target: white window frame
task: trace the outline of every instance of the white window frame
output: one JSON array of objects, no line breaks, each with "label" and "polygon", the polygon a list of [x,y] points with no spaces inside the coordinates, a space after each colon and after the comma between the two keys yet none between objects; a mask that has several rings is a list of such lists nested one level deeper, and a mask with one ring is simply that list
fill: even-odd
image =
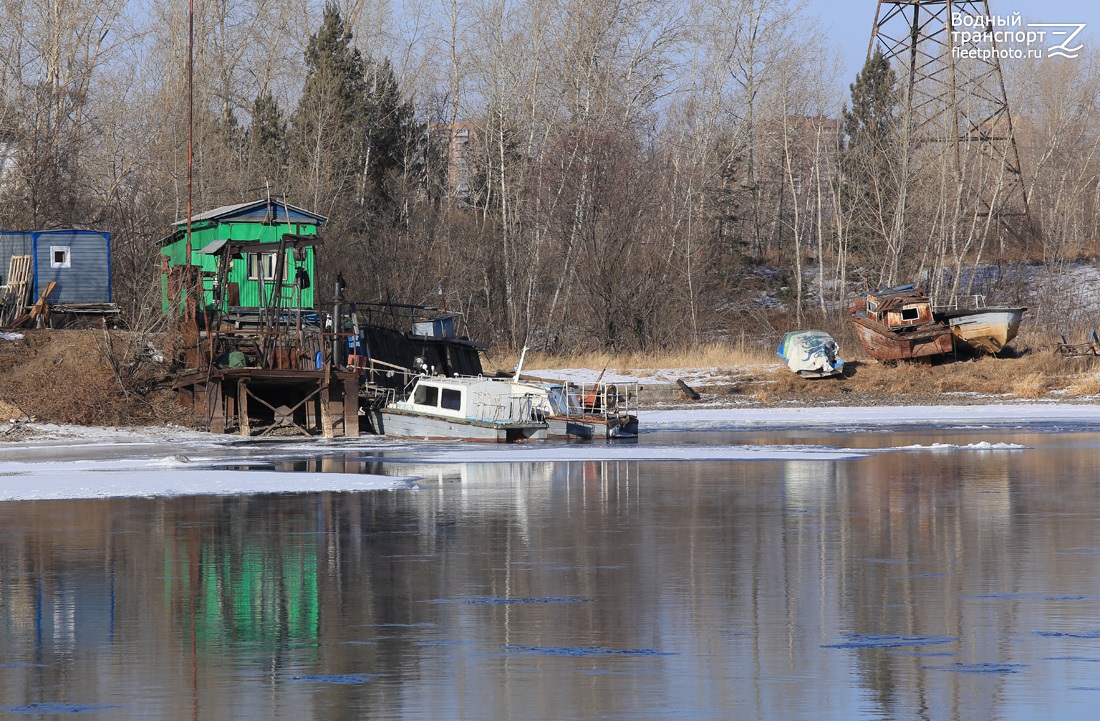
[{"label": "white window frame", "polygon": [[[71,268],[71,246],[50,246],[50,268]],[[62,253],[64,258],[60,261],[57,260],[57,253]]]},{"label": "white window frame", "polygon": [[[277,252],[265,252],[263,253],[247,253],[248,268],[248,280],[258,280],[258,264],[262,264],[264,281],[275,281],[275,271],[277,264]],[[289,263],[284,263],[284,281],[288,276],[288,269]]]}]

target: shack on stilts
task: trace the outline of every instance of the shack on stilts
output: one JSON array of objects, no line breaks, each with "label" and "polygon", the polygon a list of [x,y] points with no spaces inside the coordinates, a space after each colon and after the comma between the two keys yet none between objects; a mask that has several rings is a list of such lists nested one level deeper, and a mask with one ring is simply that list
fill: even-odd
[{"label": "shack on stilts", "polygon": [[[315,292],[317,233],[326,218],[286,203],[269,199],[220,208],[176,223],[176,231],[162,243],[162,308],[177,320],[179,343],[176,359],[187,369],[175,381],[179,399],[191,411],[195,426],[217,433],[235,432],[243,436],[323,434],[327,437],[357,437],[359,433],[359,374],[345,369],[347,340],[336,308],[332,315],[318,311]],[[338,308],[342,289],[337,287],[334,297]]]}]

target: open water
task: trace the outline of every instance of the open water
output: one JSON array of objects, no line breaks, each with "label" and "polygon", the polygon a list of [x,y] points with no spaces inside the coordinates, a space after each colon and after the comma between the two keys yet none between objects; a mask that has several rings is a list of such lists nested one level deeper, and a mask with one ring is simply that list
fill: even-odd
[{"label": "open water", "polygon": [[418,491],[0,503],[0,717],[131,719],[556,719],[951,719],[1095,719],[1100,707],[1100,435],[1091,432],[972,431],[865,433],[647,434],[640,442],[810,444],[880,450],[854,460],[413,464],[349,449],[335,456],[271,463],[285,469],[323,468],[421,475]]}]

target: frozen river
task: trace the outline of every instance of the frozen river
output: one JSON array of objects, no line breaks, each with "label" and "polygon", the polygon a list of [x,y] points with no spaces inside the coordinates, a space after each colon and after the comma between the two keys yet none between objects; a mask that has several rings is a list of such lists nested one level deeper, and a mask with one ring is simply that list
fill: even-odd
[{"label": "frozen river", "polygon": [[0,536],[0,715],[138,719],[1092,719],[1100,699],[1100,432],[1070,416],[991,427],[979,422],[873,428],[873,424],[700,430],[722,424],[669,421],[630,445],[544,445],[505,450],[450,444],[343,443],[76,443],[0,450]]}]

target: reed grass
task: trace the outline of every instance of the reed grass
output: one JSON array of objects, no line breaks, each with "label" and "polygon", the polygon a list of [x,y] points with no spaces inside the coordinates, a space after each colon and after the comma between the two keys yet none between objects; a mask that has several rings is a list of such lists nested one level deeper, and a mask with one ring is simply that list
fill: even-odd
[{"label": "reed grass", "polygon": [[[662,351],[615,353],[596,351],[565,354],[558,354],[528,351],[523,368],[531,370],[542,369],[553,370],[571,368],[607,369],[618,372],[624,371],[633,372],[641,371],[638,375],[658,369],[674,369],[725,368],[743,366],[758,366],[771,363],[778,363],[779,359],[763,350],[739,349],[720,344],[710,344],[679,351]],[[507,370],[513,368],[520,355],[514,351],[492,350],[485,355],[491,368]]]},{"label": "reed grass", "polygon": [[[954,403],[969,398],[1038,400],[1056,394],[1078,398],[1100,397],[1100,357],[1064,358],[1057,351],[1057,343],[1035,335],[1018,338],[1007,357],[944,358],[931,365],[909,362],[887,365],[865,358],[856,343],[854,354],[841,350],[848,366],[844,379],[805,379],[791,372],[768,350],[712,344],[680,351],[615,354],[595,352],[571,354],[528,353],[524,366],[529,371],[577,368],[603,369],[639,377],[644,381],[660,370],[679,369],[701,371],[710,378],[695,388],[724,399],[733,391],[740,398],[761,404],[782,403],[822,404],[904,403],[906,398],[915,398],[922,403]],[[499,352],[489,358],[505,371],[513,367],[518,355]]]}]

